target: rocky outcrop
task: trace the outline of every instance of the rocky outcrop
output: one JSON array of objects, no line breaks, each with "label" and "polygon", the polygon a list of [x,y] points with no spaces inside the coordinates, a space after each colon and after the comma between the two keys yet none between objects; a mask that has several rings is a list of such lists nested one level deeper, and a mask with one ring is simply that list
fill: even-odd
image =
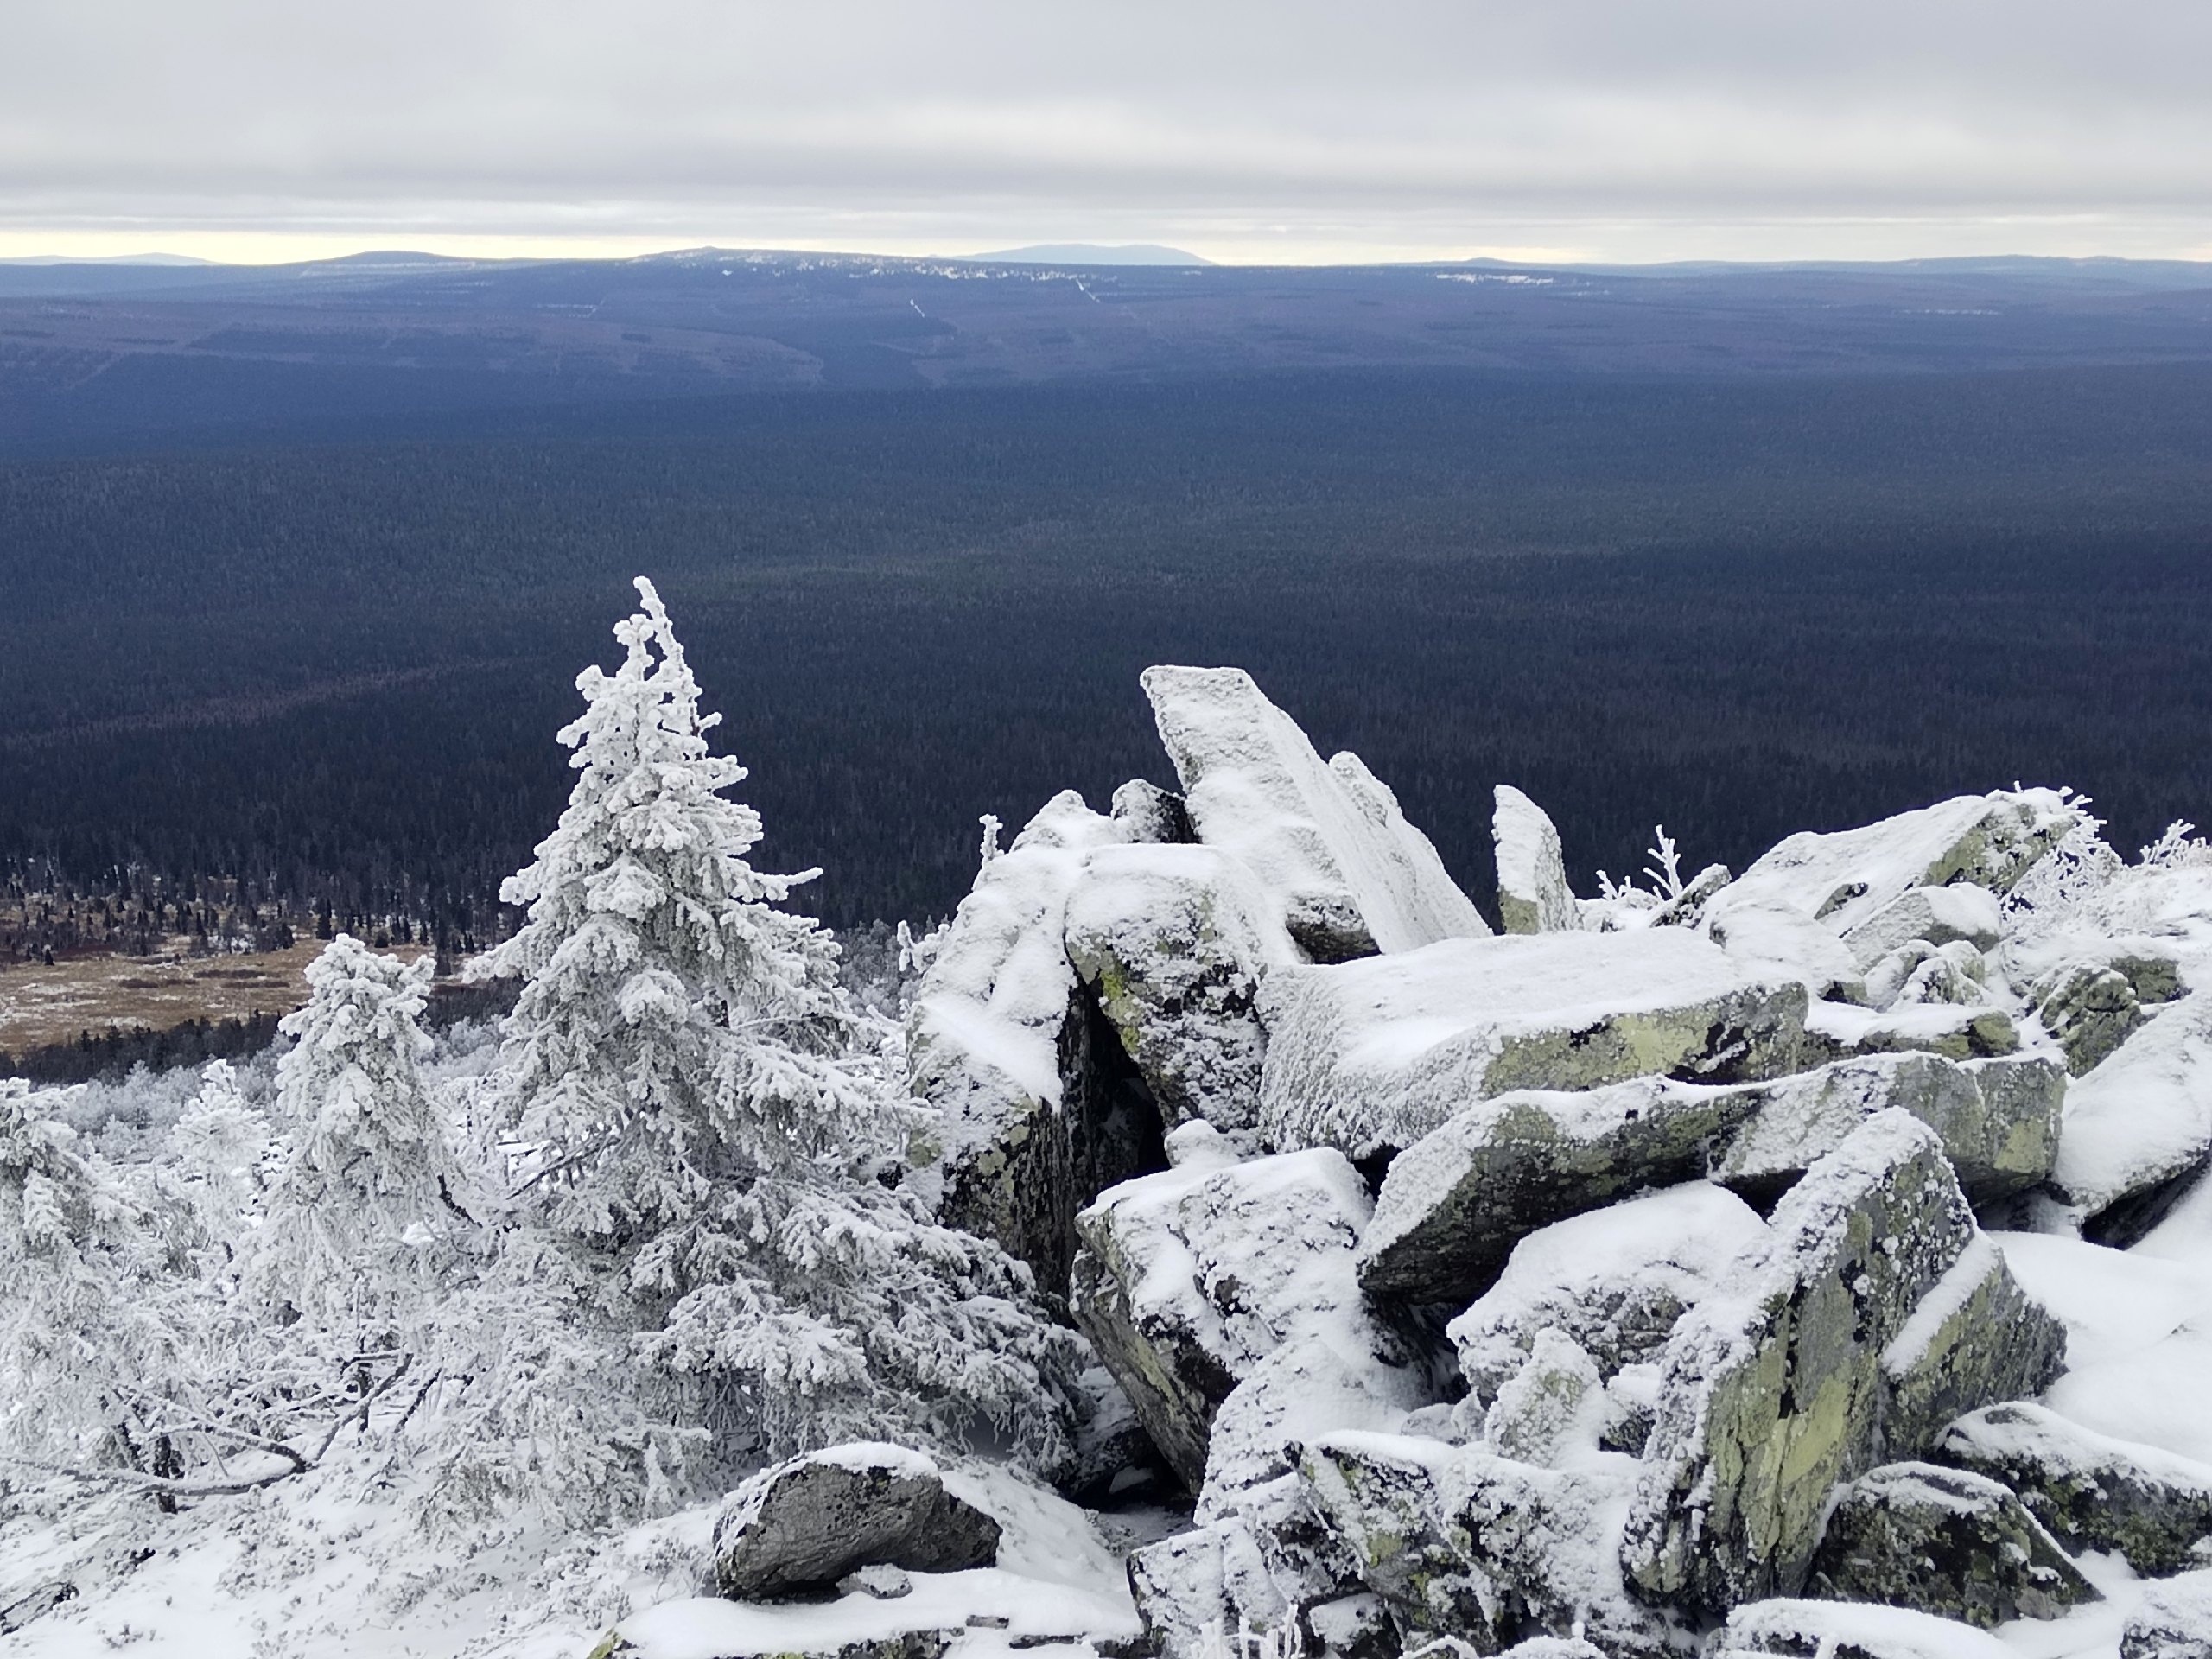
[{"label": "rocky outcrop", "polygon": [[2150,1446],[2131,1444],[2094,1433],[2032,1402],[2018,1401],[1992,1406],[1961,1417],[1944,1429],[1931,1454],[1942,1460],[1996,1479],[2017,1493],[2040,1524],[2069,1547],[2117,1552],[2145,1577],[2172,1573],[2202,1560],[2197,1547],[2212,1538],[2212,1469]]},{"label": "rocky outcrop", "polygon": [[2150,1588],[2122,1628],[2119,1659],[2212,1659],[2212,1571],[2202,1571]]},{"label": "rocky outcrop", "polygon": [[1950,886],[1911,887],[1843,934],[1843,941],[1862,971],[1908,941],[1918,940],[1936,947],[1965,940],[1984,952],[1994,948],[2000,935],[2000,906],[1994,892],[1966,880]]},{"label": "rocky outcrop", "polygon": [[1912,1608],[1988,1630],[2016,1618],[2050,1618],[2101,1596],[2005,1485],[1972,1472],[1919,1463],[1899,1463],[1872,1470],[1843,1489],[1834,1502],[1810,1573],[1814,1596]]},{"label": "rocky outcrop", "polygon": [[1067,957],[1142,1077],[1168,1128],[1198,1118],[1230,1129],[1250,1128],[1256,1122],[1265,1036],[1255,1008],[1260,980],[1270,967],[1295,959],[1294,947],[1267,916],[1264,897],[1243,869],[1210,848],[1145,844],[1098,849],[1089,856],[1066,903],[1064,935]]},{"label": "rocky outcrop", "polygon": [[733,1493],[715,1522],[713,1549],[721,1593],[735,1599],[760,1600],[824,1592],[857,1568],[879,1563],[917,1571],[945,1572],[989,1565],[995,1558],[1001,1530],[995,1520],[946,1491],[936,1465],[920,1452],[880,1443],[856,1443],[796,1458],[752,1478]]},{"label": "rocky outcrop", "polygon": [[1241,670],[1156,666],[1141,677],[1162,739],[1182,783],[1190,820],[1200,842],[1235,858],[1249,870],[1268,898],[1272,916],[1315,961],[1339,961],[1375,952],[1407,950],[1442,938],[1483,936],[1490,931],[1472,904],[1452,880],[1427,838],[1405,819],[1394,795],[1350,753],[1323,763],[1301,730]]},{"label": "rocky outcrop", "polygon": [[[1956,1401],[1952,1414],[2041,1389],[2063,1363],[2063,1332],[2021,1294],[1978,1230],[1933,1130],[1894,1109],[1869,1120],[1811,1170],[1777,1207],[1764,1261],[1741,1293],[1693,1309],[1669,1339],[1647,1465],[1639,1480],[1623,1546],[1625,1571],[1646,1596],[1716,1611],[1764,1597],[1796,1592],[1805,1581],[1831,1489],[1883,1460],[1917,1455],[1948,1419],[1928,1417]],[[1995,1311],[2008,1321],[1985,1333],[1974,1322]]]},{"label": "rocky outcrop", "polygon": [[1358,1159],[1408,1147],[1473,1102],[1520,1090],[1584,1090],[1654,1074],[1719,1084],[1783,1076],[1800,1065],[1804,987],[1747,981],[1721,949],[1688,929],[1661,927],[1632,933],[1571,932],[1446,942],[1396,956],[1329,967],[1288,967],[1268,976],[1260,1002],[1270,1038],[1261,1094],[1262,1129],[1272,1146],[1333,1145]]},{"label": "rocky outcrop", "polygon": [[1885,1109],[1904,1109],[1936,1130],[1970,1201],[1983,1205],[2027,1189],[2048,1177],[2056,1156],[2067,1077],[2056,1059],[2023,1056],[1961,1064],[1921,1052],[1850,1058],[1748,1090],[1757,1107],[1713,1167],[1713,1179],[1758,1203],[1770,1202],[1866,1119]]},{"label": "rocky outcrop", "polygon": [[1501,925],[1506,934],[1528,934],[1575,930],[1580,926],[1580,907],[1567,879],[1560,836],[1551,820],[1527,795],[1508,785],[1496,786],[1493,832]]},{"label": "rocky outcrop", "polygon": [[1030,1265],[1042,1285],[1056,1291],[1067,1282],[1075,1211],[1106,1186],[1160,1166],[1160,1117],[1148,1090],[1109,1025],[1082,991],[1064,946],[1066,904],[1094,850],[1123,844],[1128,826],[1090,811],[1072,791],[1050,801],[1007,850],[987,861],[920,986],[906,1024],[909,1088],[936,1113],[943,1193],[940,1211],[950,1223],[995,1240]]},{"label": "rocky outcrop", "polygon": [[1411,1303],[1463,1306],[1491,1287],[1518,1241],[1541,1228],[1648,1188],[1690,1180],[1703,1173],[1753,1107],[1741,1092],[1644,1079],[1575,1093],[1521,1091],[1471,1106],[1408,1147],[1392,1163],[1358,1254],[1359,1280],[1370,1294]]},{"label": "rocky outcrop", "polygon": [[1215,1412],[1263,1358],[1294,1338],[1312,1336],[1344,1350],[1400,1360],[1398,1344],[1367,1313],[1352,1268],[1352,1250],[1371,1211],[1364,1183],[1340,1154],[1320,1149],[1220,1166],[1200,1165],[1162,1173],[1112,1188],[1077,1219],[1082,1246],[1072,1278],[1071,1304],[1076,1320],[1117,1377],[1155,1444],[1194,1491],[1205,1476]]}]

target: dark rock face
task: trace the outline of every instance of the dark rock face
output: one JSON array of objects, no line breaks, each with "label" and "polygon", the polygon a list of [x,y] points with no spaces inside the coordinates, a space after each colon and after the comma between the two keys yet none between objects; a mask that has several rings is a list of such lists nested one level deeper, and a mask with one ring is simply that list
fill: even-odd
[{"label": "dark rock face", "polygon": [[2212,1535],[2212,1470],[2152,1447],[2133,1446],[2089,1432],[2032,1402],[2015,1402],[1986,1408],[1961,1418],[1942,1433],[1932,1454],[1942,1460],[2000,1481],[2017,1493],[2031,1514],[2060,1541],[2073,1548],[2116,1551],[2145,1576],[2162,1576],[2198,1563],[2194,1547]]},{"label": "dark rock face", "polygon": [[714,1550],[721,1593],[735,1599],[760,1600],[825,1592],[857,1568],[880,1563],[914,1571],[946,1572],[990,1565],[995,1559],[1001,1529],[995,1520],[946,1491],[934,1463],[920,1453],[887,1445],[863,1443],[802,1456],[756,1475],[732,1495],[715,1526]]},{"label": "dark rock face", "polygon": [[1384,1182],[1357,1260],[1360,1281],[1370,1294],[1417,1304],[1466,1305],[1494,1284],[1519,1239],[1540,1228],[1609,1204],[1641,1189],[1669,1185],[1702,1175],[1720,1144],[1748,1118],[1756,1103],[1748,1096],[1647,1078],[1576,1093],[1520,1091],[1473,1105],[1402,1154]]},{"label": "dark rock face", "polygon": [[1876,1469],[1851,1484],[1834,1504],[1808,1585],[1815,1596],[1914,1608],[1987,1629],[2016,1618],[2056,1618],[2072,1606],[2101,1597],[2009,1489],[1985,1477],[1926,1464],[1903,1463]]}]

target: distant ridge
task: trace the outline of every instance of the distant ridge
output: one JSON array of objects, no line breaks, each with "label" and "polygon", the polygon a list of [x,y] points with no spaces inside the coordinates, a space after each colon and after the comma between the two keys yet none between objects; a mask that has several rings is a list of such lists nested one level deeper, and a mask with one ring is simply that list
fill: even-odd
[{"label": "distant ridge", "polygon": [[164,267],[205,267],[216,263],[196,257],[155,251],[139,254],[105,256],[24,256],[0,257],[0,266],[118,265]]},{"label": "distant ridge", "polygon": [[1209,267],[1214,263],[1187,251],[1159,245],[1138,244],[1114,245],[1069,244],[1062,245],[1037,245],[955,257],[966,262],[980,262],[1185,267]]}]

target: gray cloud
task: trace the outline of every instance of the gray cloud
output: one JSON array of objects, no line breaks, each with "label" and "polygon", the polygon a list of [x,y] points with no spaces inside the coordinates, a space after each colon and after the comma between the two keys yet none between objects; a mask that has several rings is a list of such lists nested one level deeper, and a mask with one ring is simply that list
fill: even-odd
[{"label": "gray cloud", "polygon": [[1987,247],[2167,253],[2212,250],[2212,10],[2197,0],[1869,0],[1851,6],[1732,0],[1524,0],[1524,3],[1027,3],[649,0],[620,7],[559,0],[397,0],[372,8],[228,0],[12,0],[0,66],[0,231],[306,229],[379,239],[461,232],[938,247],[1071,236],[1179,238],[1230,257],[1545,245],[1606,256],[1938,251]]}]

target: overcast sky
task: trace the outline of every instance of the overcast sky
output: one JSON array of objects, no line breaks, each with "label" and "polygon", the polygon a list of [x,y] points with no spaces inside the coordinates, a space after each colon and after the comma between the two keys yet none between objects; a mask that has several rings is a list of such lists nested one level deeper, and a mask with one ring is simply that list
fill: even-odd
[{"label": "overcast sky", "polygon": [[259,259],[382,245],[486,251],[626,251],[702,244],[950,253],[1032,241],[1160,241],[1235,262],[1517,255],[1611,259],[1836,257],[2022,251],[2212,257],[2212,0],[1404,0],[1342,3],[1019,0],[635,0],[589,5],[556,0],[0,0],[0,254],[169,251]]}]

